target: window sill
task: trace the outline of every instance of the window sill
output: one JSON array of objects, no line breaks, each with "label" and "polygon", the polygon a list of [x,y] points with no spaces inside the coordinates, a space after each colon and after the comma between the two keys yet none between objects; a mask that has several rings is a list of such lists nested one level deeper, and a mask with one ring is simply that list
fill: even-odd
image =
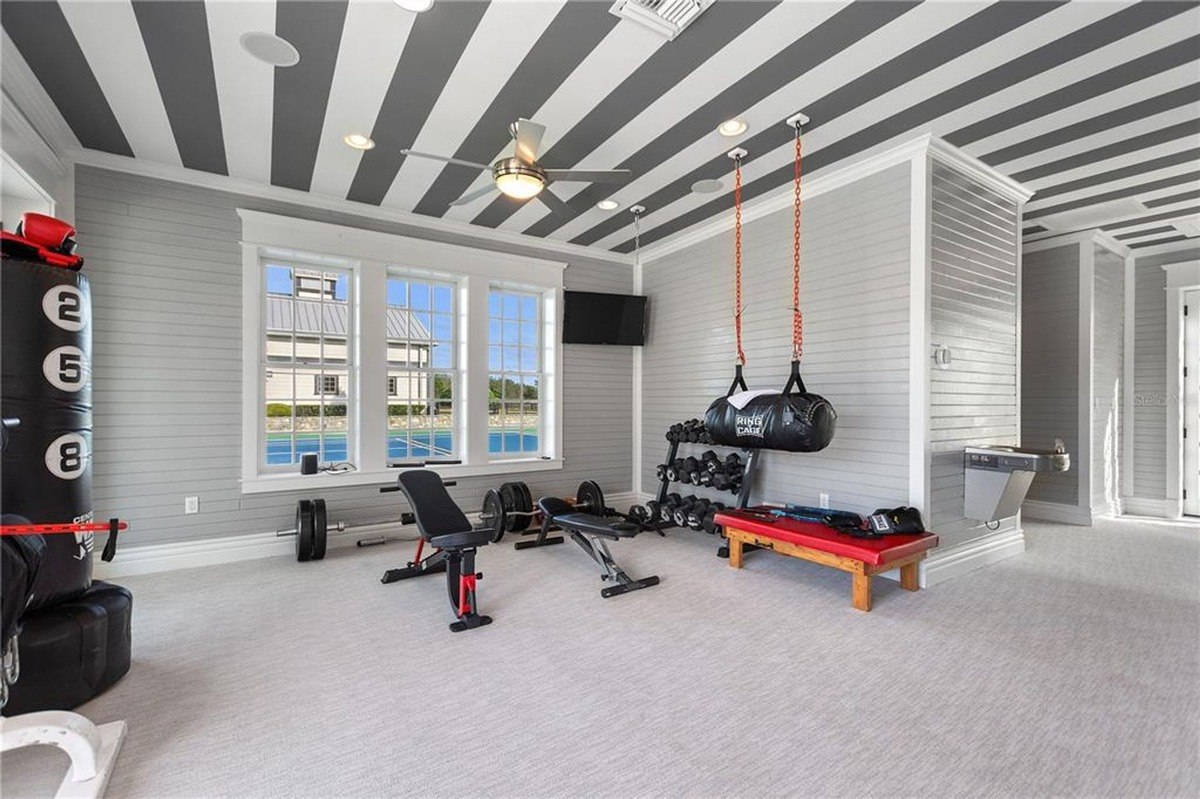
[{"label": "window sill", "polygon": [[[356,471],[337,474],[321,473],[314,475],[301,475],[297,473],[268,474],[241,479],[241,494],[258,494],[343,487],[376,485],[381,486],[394,484],[398,474],[405,470],[397,467],[367,471]],[[461,464],[427,467],[437,471],[445,480],[479,476],[502,475],[559,470],[565,465],[562,459],[517,459],[470,465]]]}]

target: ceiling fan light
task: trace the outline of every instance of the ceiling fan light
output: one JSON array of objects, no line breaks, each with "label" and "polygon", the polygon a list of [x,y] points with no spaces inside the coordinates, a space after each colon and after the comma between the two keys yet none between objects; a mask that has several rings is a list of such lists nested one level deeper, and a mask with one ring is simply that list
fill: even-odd
[{"label": "ceiling fan light", "polygon": [[434,0],[394,0],[395,4],[405,10],[415,13],[421,13],[430,9],[434,5]]},{"label": "ceiling fan light", "polygon": [[517,199],[528,199],[534,197],[544,188],[546,180],[545,173],[536,166],[524,163],[516,158],[506,158],[496,163],[493,169],[493,175],[497,188],[507,196]]}]

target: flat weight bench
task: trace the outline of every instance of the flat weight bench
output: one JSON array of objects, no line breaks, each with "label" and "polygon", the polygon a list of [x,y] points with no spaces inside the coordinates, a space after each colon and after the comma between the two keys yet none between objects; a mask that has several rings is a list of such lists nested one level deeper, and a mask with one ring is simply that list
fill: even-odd
[{"label": "flat weight bench", "polygon": [[919,564],[929,550],[938,545],[938,537],[931,533],[889,535],[876,539],[858,538],[835,530],[822,524],[762,515],[743,511],[729,511],[715,515],[715,522],[723,526],[729,545],[729,565],[734,568],[742,568],[745,547],[765,549],[849,572],[852,577],[852,606],[859,611],[871,610],[871,576],[899,568],[901,587],[909,591],[919,591]]},{"label": "flat weight bench", "polygon": [[[517,543],[519,549],[562,543],[563,537],[546,537],[551,525],[557,525],[600,566],[603,572],[601,580],[611,580],[613,584],[605,587],[600,592],[602,597],[607,598],[658,584],[661,579],[656,575],[634,580],[613,559],[605,541],[633,537],[643,530],[641,525],[618,518],[586,512],[560,498],[546,497],[538,500],[538,506],[544,515],[542,527],[537,540]],[[605,512],[601,495],[601,512]]]}]

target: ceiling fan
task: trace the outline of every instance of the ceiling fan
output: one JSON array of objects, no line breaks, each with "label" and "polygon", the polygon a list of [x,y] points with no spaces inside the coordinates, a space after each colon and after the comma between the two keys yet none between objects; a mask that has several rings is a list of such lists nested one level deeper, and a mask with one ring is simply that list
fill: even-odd
[{"label": "ceiling fan", "polygon": [[406,149],[400,151],[405,155],[430,159],[491,172],[494,184],[466,193],[449,204],[453,206],[465,205],[495,190],[515,199],[526,200],[535,197],[553,212],[568,216],[572,213],[568,204],[546,188],[548,184],[557,181],[575,181],[601,183],[624,183],[630,179],[632,173],[626,169],[608,170],[586,170],[548,169],[538,164],[537,155],[546,127],[527,119],[521,118],[510,126],[510,134],[514,141],[514,156],[499,159],[490,166],[483,164]]}]

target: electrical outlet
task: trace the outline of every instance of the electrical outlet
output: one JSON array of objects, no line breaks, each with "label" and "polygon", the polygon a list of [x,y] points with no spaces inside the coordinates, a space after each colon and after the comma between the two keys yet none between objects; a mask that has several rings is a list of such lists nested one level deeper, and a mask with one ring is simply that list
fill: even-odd
[{"label": "electrical outlet", "polygon": [[194,497],[185,497],[185,514],[197,514],[199,509],[198,497],[192,496]]},{"label": "electrical outlet", "polygon": [[830,504],[829,495],[826,493],[819,493],[819,507],[826,509],[830,508]]}]

